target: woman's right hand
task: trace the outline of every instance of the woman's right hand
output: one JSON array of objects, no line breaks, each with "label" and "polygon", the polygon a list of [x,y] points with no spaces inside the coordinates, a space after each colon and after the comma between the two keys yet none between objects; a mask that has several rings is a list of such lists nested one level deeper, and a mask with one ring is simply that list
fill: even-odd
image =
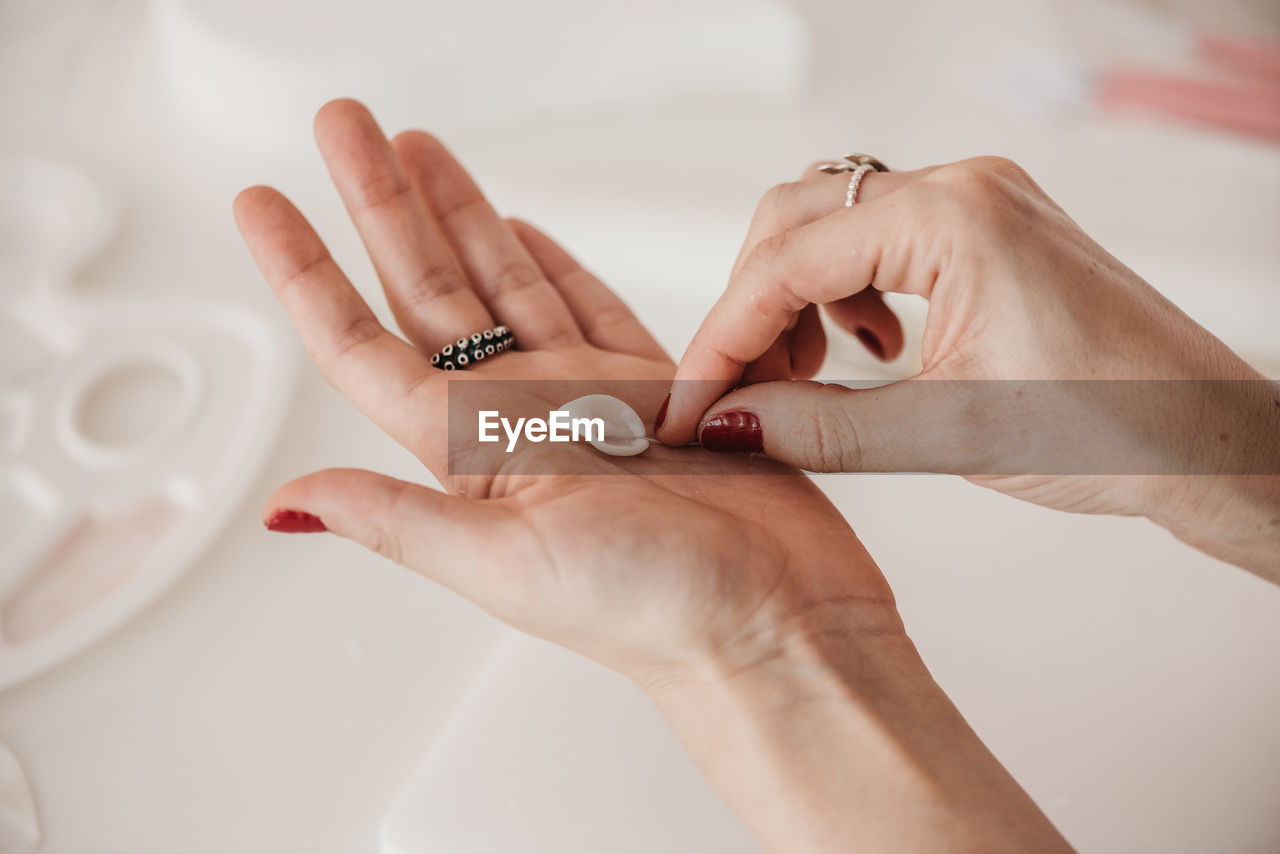
[{"label": "woman's right hand", "polygon": [[[672,445],[699,438],[706,449],[756,452],[815,471],[948,471],[1027,500],[1069,511],[1147,515],[1195,546],[1280,582],[1280,390],[1089,238],[1017,165],[998,158],[982,158],[913,172],[867,174],[857,206],[844,208],[845,176],[812,175],[771,191],[759,210],[728,287],[704,321],[681,361],[659,438]],[[835,320],[892,357],[901,347],[900,331],[876,291],[915,294],[930,301],[919,376],[865,391],[805,382],[759,382],[731,391],[743,381],[795,377],[777,369],[779,353],[793,352],[792,365],[813,363],[815,342],[800,335],[818,304]]]}]

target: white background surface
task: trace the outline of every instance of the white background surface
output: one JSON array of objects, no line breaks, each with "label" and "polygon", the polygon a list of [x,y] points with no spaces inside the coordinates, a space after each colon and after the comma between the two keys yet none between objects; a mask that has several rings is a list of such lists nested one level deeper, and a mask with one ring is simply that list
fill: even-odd
[{"label": "white background surface", "polygon": [[[430,746],[448,761],[490,762],[493,754],[464,748],[520,730],[520,707],[506,706],[506,729],[485,730],[500,714],[479,711],[436,740],[501,635],[498,626],[459,598],[334,537],[268,536],[258,523],[258,503],[279,482],[316,468],[346,464],[420,478],[419,467],[311,373],[304,370],[284,437],[253,493],[217,542],[156,605],[97,647],[0,696],[0,737],[24,762],[37,796],[47,852],[376,852],[379,820]],[[1055,119],[1010,108],[990,79],[1007,52],[1063,46],[1061,13],[1013,0],[973,5],[879,4],[854,15],[849,4],[803,3],[816,17],[816,84],[791,99],[620,109],[458,130],[447,138],[504,209],[546,225],[625,295],[677,353],[724,279],[758,194],[815,159],[858,147],[903,167],[991,152],[1017,158],[1082,225],[1235,347],[1278,375],[1280,160],[1274,149],[1146,123]],[[1020,504],[951,479],[916,475],[823,479],[893,583],[909,628],[938,679],[989,744],[1078,847],[1089,851],[1262,852],[1280,848],[1280,729],[1280,590],[1190,551],[1142,521],[1071,517]],[[173,110],[139,2],[47,5],[23,0],[0,9],[0,109],[4,149],[69,156],[115,191],[127,215],[120,237],[82,276],[87,294],[214,294],[277,311],[234,233],[228,205],[239,187],[266,180],[297,200],[367,295],[376,283],[302,127],[271,150],[218,142]],[[465,836],[486,798],[497,806],[540,777],[529,767],[465,787],[437,805],[440,833]],[[623,779],[596,781],[642,803],[647,788]],[[546,41],[572,43],[572,22],[548,19]],[[557,778],[575,779],[572,742],[561,753]],[[413,103],[374,104],[374,111],[413,116]],[[623,850],[597,838],[581,850]],[[867,365],[848,347],[842,365]]]}]

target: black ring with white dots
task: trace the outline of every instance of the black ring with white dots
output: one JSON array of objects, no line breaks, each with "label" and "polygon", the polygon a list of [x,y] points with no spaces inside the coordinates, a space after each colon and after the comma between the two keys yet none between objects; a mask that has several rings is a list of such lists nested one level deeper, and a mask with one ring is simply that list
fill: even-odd
[{"label": "black ring with white dots", "polygon": [[451,344],[447,345],[431,357],[432,366],[448,371],[461,370],[483,361],[515,346],[515,337],[508,327],[500,325],[459,339]]}]

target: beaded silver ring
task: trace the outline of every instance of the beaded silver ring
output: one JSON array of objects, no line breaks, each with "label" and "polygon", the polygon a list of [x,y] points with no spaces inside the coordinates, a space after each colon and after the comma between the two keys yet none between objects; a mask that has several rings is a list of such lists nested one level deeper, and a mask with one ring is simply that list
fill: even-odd
[{"label": "beaded silver ring", "polygon": [[846,190],[845,207],[852,207],[856,202],[862,180],[866,173],[871,171],[884,172],[890,171],[888,167],[881,161],[870,155],[858,153],[852,153],[845,156],[842,161],[835,161],[818,164],[815,168],[819,171],[828,174],[851,173]]}]

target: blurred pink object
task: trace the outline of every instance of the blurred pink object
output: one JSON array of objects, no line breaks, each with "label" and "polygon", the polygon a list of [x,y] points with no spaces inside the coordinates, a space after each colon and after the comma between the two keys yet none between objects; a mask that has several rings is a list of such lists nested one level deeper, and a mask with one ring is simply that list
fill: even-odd
[{"label": "blurred pink object", "polygon": [[1095,100],[1105,110],[1123,111],[1140,110],[1212,128],[1243,134],[1280,144],[1280,83],[1230,82],[1158,72],[1132,71],[1108,71],[1098,77]]},{"label": "blurred pink object", "polygon": [[1202,30],[1195,35],[1195,51],[1198,56],[1224,69],[1280,84],[1280,43],[1264,40]]},{"label": "blurred pink object", "polygon": [[1104,110],[1121,111],[1138,110],[1206,127],[1234,132],[1271,142],[1280,142],[1280,43],[1209,31],[1201,31],[1194,35],[1194,51],[1197,57],[1218,68],[1232,73],[1230,77],[1195,76],[1155,71],[1129,70],[1106,70],[1097,77],[1095,101]]}]

